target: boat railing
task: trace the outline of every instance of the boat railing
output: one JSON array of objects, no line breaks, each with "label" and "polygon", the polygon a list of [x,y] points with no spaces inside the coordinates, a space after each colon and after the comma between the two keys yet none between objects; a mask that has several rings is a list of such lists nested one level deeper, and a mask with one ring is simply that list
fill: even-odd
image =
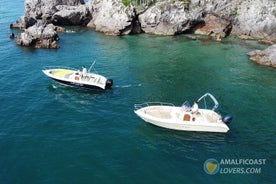
[{"label": "boat railing", "polygon": [[174,104],[165,102],[146,102],[144,103],[138,104],[134,104],[135,111],[136,110],[138,110],[145,107],[152,106],[175,106]]},{"label": "boat railing", "polygon": [[77,71],[81,71],[82,70],[78,69],[72,67],[62,66],[47,66],[43,67],[44,70],[55,69],[65,69]]}]

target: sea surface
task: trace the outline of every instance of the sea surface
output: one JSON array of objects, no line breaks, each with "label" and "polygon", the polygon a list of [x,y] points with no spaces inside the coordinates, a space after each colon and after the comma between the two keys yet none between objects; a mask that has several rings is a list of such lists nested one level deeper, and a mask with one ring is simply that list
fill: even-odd
[{"label": "sea surface", "polygon": [[[246,53],[255,49],[263,49],[267,47],[254,41],[246,41],[231,37],[224,40],[220,43],[211,41],[203,37],[197,40],[189,40],[184,35],[174,36],[155,36],[146,34],[118,37],[109,36],[81,27],[67,27],[69,32],[60,34],[60,49],[56,50],[33,49],[16,46],[9,36],[10,32],[18,33],[18,30],[10,30],[9,25],[24,14],[24,0],[10,1],[4,0],[0,7],[0,155],[0,183],[6,184],[69,183],[170,183],[174,184],[191,183],[275,183],[276,163],[276,121],[276,71],[272,68],[258,65],[250,61]],[[234,117],[227,134],[213,133],[183,132],[164,129],[148,124],[134,114],[134,104],[150,101],[170,102],[180,106],[185,100],[194,101],[207,92],[213,94],[220,103],[218,111],[222,114],[230,114]],[[84,64],[88,68],[95,59],[95,69],[101,74],[114,80],[113,88],[105,92],[101,92],[64,87],[52,81],[41,72],[45,66],[65,66],[79,68]],[[256,164],[220,165],[224,172],[211,175],[204,172],[204,162],[211,157],[219,162],[224,159],[265,159],[265,163],[260,165]],[[258,173],[235,173],[231,168],[261,168]]]}]

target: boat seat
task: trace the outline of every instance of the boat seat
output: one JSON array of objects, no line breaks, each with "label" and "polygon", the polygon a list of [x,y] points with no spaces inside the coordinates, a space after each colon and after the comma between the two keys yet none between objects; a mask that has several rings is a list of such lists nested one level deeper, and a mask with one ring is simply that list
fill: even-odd
[{"label": "boat seat", "polygon": [[189,114],[185,114],[183,118],[183,121],[190,121],[191,117]]}]

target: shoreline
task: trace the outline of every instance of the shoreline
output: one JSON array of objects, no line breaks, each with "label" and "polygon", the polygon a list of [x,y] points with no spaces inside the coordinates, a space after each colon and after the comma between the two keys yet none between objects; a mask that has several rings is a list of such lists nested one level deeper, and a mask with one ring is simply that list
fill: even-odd
[{"label": "shoreline", "polygon": [[[257,40],[262,44],[272,45],[271,48],[276,42],[276,33],[272,30],[276,30],[276,14],[273,10],[271,14],[262,14],[262,12],[251,12],[253,8],[259,8],[261,4],[269,10],[271,9],[270,4],[273,3],[268,0],[265,2],[258,0],[253,3],[251,9],[244,7],[248,5],[249,1],[236,0],[231,4],[224,3],[217,0],[211,3],[207,2],[187,1],[173,1],[169,0],[163,1],[153,1],[156,3],[136,6],[130,3],[126,6],[121,0],[105,0],[107,1],[91,0],[85,2],[82,0],[72,0],[61,3],[56,0],[52,0],[48,1],[44,0],[36,2],[25,0],[25,15],[18,20],[10,25],[11,29],[17,28],[23,30],[16,37],[16,44],[22,46],[28,46],[36,48],[40,48],[55,49],[59,48],[58,42],[59,38],[58,33],[66,31],[63,26],[84,26],[93,29],[98,32],[102,32],[106,35],[120,36],[138,34],[144,33],[149,34],[167,36],[175,36],[188,33],[195,34],[195,36],[189,36],[190,39],[196,39],[196,35],[205,35],[210,36],[211,40],[220,41],[228,36],[236,36],[242,39],[250,39]],[[276,60],[273,55],[269,65],[276,68]],[[257,24],[256,18],[267,20]],[[10,34],[11,39],[16,36]],[[268,49],[273,51],[275,49]]]}]

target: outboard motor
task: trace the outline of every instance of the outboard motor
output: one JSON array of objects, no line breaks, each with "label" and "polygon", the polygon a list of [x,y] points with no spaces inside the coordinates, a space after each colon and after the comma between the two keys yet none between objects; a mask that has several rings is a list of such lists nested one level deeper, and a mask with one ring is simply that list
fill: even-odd
[{"label": "outboard motor", "polygon": [[106,83],[106,87],[104,88],[109,89],[111,88],[113,84],[113,80],[111,79],[107,79]]},{"label": "outboard motor", "polygon": [[230,124],[233,118],[231,115],[227,115],[223,118],[223,122],[228,125],[229,124]]}]

